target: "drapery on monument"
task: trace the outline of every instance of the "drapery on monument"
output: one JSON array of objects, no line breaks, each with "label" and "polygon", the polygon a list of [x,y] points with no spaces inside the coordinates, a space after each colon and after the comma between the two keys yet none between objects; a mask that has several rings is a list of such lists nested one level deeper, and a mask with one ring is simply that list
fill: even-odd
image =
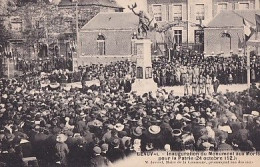
[{"label": "drapery on monument", "polygon": [[144,11],[140,10],[138,14],[135,10],[134,10],[137,6],[136,2],[133,6],[132,4],[130,8],[129,4],[128,7],[133,13],[139,17],[138,32],[139,37],[143,38],[147,38],[147,31],[151,29],[149,27],[150,25],[153,20],[154,19],[149,19],[149,18],[145,13]]}]

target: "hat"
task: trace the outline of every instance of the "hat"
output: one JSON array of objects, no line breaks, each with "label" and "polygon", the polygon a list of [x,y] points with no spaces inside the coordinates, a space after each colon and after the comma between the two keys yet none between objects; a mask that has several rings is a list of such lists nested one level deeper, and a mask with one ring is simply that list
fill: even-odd
[{"label": "hat", "polygon": [[205,118],[200,118],[199,123],[201,125],[205,125],[206,123],[206,122]]},{"label": "hat", "polygon": [[184,107],[183,111],[187,113],[187,111],[188,113],[190,109],[188,107]]},{"label": "hat", "polygon": [[133,143],[135,145],[136,145],[140,146],[141,144],[141,140],[139,139],[135,139]]},{"label": "hat", "polygon": [[69,117],[65,117],[65,121],[68,122],[69,122],[70,118]]},{"label": "hat", "polygon": [[235,106],[235,104],[236,103],[232,102],[231,101],[230,106]]},{"label": "hat", "polygon": [[254,116],[259,116],[259,112],[257,111],[253,111],[250,113]]},{"label": "hat", "polygon": [[174,136],[180,136],[182,133],[180,129],[173,129],[172,133],[173,135]]},{"label": "hat", "polygon": [[83,112],[81,112],[80,115],[80,117],[85,117],[87,115]]},{"label": "hat", "polygon": [[225,125],[227,126],[219,126],[219,129],[223,131],[228,133],[232,133],[232,131],[230,127],[231,126]]},{"label": "hat", "polygon": [[124,146],[126,146],[126,142],[128,141],[129,143],[131,141],[131,137],[125,136],[121,139],[121,140]]},{"label": "hat", "polygon": [[7,109],[4,108],[0,109],[0,113],[4,113],[6,110]]},{"label": "hat", "polygon": [[93,122],[93,126],[100,127],[102,126],[102,122],[98,120],[94,120]]},{"label": "hat", "polygon": [[108,144],[105,143],[101,145],[101,150],[104,151],[108,151],[108,146],[109,148]]},{"label": "hat", "polygon": [[120,140],[118,139],[114,139],[111,144],[112,146],[116,147],[120,144]]},{"label": "hat", "polygon": [[59,134],[56,139],[58,142],[65,142],[66,141],[68,137],[67,136],[63,134]]},{"label": "hat", "polygon": [[114,127],[112,124],[109,124],[107,125],[108,129],[112,130]]},{"label": "hat", "polygon": [[180,120],[184,117],[180,114],[177,114],[176,116],[176,120]]},{"label": "hat", "polygon": [[214,145],[208,142],[203,142],[202,145],[203,147],[208,148],[215,146]]},{"label": "hat", "polygon": [[115,129],[118,131],[122,131],[124,129],[124,125],[120,123],[118,123],[114,126],[114,130]]},{"label": "hat", "polygon": [[149,127],[148,131],[152,134],[158,134],[161,130],[161,128],[160,127],[156,125],[153,125]]},{"label": "hat", "polygon": [[101,152],[101,148],[97,146],[96,145],[93,149],[94,153],[96,154],[100,154]]},{"label": "hat", "polygon": [[138,137],[142,135],[142,128],[140,127],[136,127],[133,131],[133,135],[138,136]]}]

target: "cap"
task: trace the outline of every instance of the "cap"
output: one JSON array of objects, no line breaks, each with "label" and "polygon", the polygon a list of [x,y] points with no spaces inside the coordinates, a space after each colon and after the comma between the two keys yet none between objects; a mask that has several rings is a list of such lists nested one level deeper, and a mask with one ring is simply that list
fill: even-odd
[{"label": "cap", "polygon": [[96,154],[100,154],[101,152],[101,148],[97,146],[96,145],[93,149],[94,153]]}]

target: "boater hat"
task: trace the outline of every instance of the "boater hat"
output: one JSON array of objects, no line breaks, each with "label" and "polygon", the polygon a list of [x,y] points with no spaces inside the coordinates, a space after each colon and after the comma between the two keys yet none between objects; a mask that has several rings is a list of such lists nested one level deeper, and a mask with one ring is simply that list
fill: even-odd
[{"label": "boater hat", "polygon": [[149,132],[149,133],[153,134],[157,134],[160,133],[161,129],[160,127],[156,125],[151,125],[153,126],[150,126],[148,130]]},{"label": "boater hat", "polygon": [[142,128],[140,127],[136,127],[133,131],[133,135],[137,136],[138,137],[142,135]]},{"label": "boater hat", "polygon": [[118,131],[122,131],[124,129],[124,125],[120,123],[118,123],[114,126],[114,130],[115,129]]},{"label": "boater hat", "polygon": [[179,129],[173,129],[172,134],[174,136],[180,136],[182,133],[183,132]]}]

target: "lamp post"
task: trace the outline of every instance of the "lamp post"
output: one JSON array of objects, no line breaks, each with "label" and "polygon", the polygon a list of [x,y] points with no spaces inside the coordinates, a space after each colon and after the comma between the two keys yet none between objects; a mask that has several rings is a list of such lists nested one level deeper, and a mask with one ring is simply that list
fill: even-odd
[{"label": "lamp post", "polygon": [[78,23],[78,0],[76,2],[76,36],[77,40],[76,38],[77,44],[77,48],[76,46],[77,52],[77,59],[79,56],[79,33],[78,28],[79,30]]},{"label": "lamp post", "polygon": [[188,45],[189,37],[189,0],[186,0],[186,4],[187,16],[187,47],[188,49],[189,43]]}]

